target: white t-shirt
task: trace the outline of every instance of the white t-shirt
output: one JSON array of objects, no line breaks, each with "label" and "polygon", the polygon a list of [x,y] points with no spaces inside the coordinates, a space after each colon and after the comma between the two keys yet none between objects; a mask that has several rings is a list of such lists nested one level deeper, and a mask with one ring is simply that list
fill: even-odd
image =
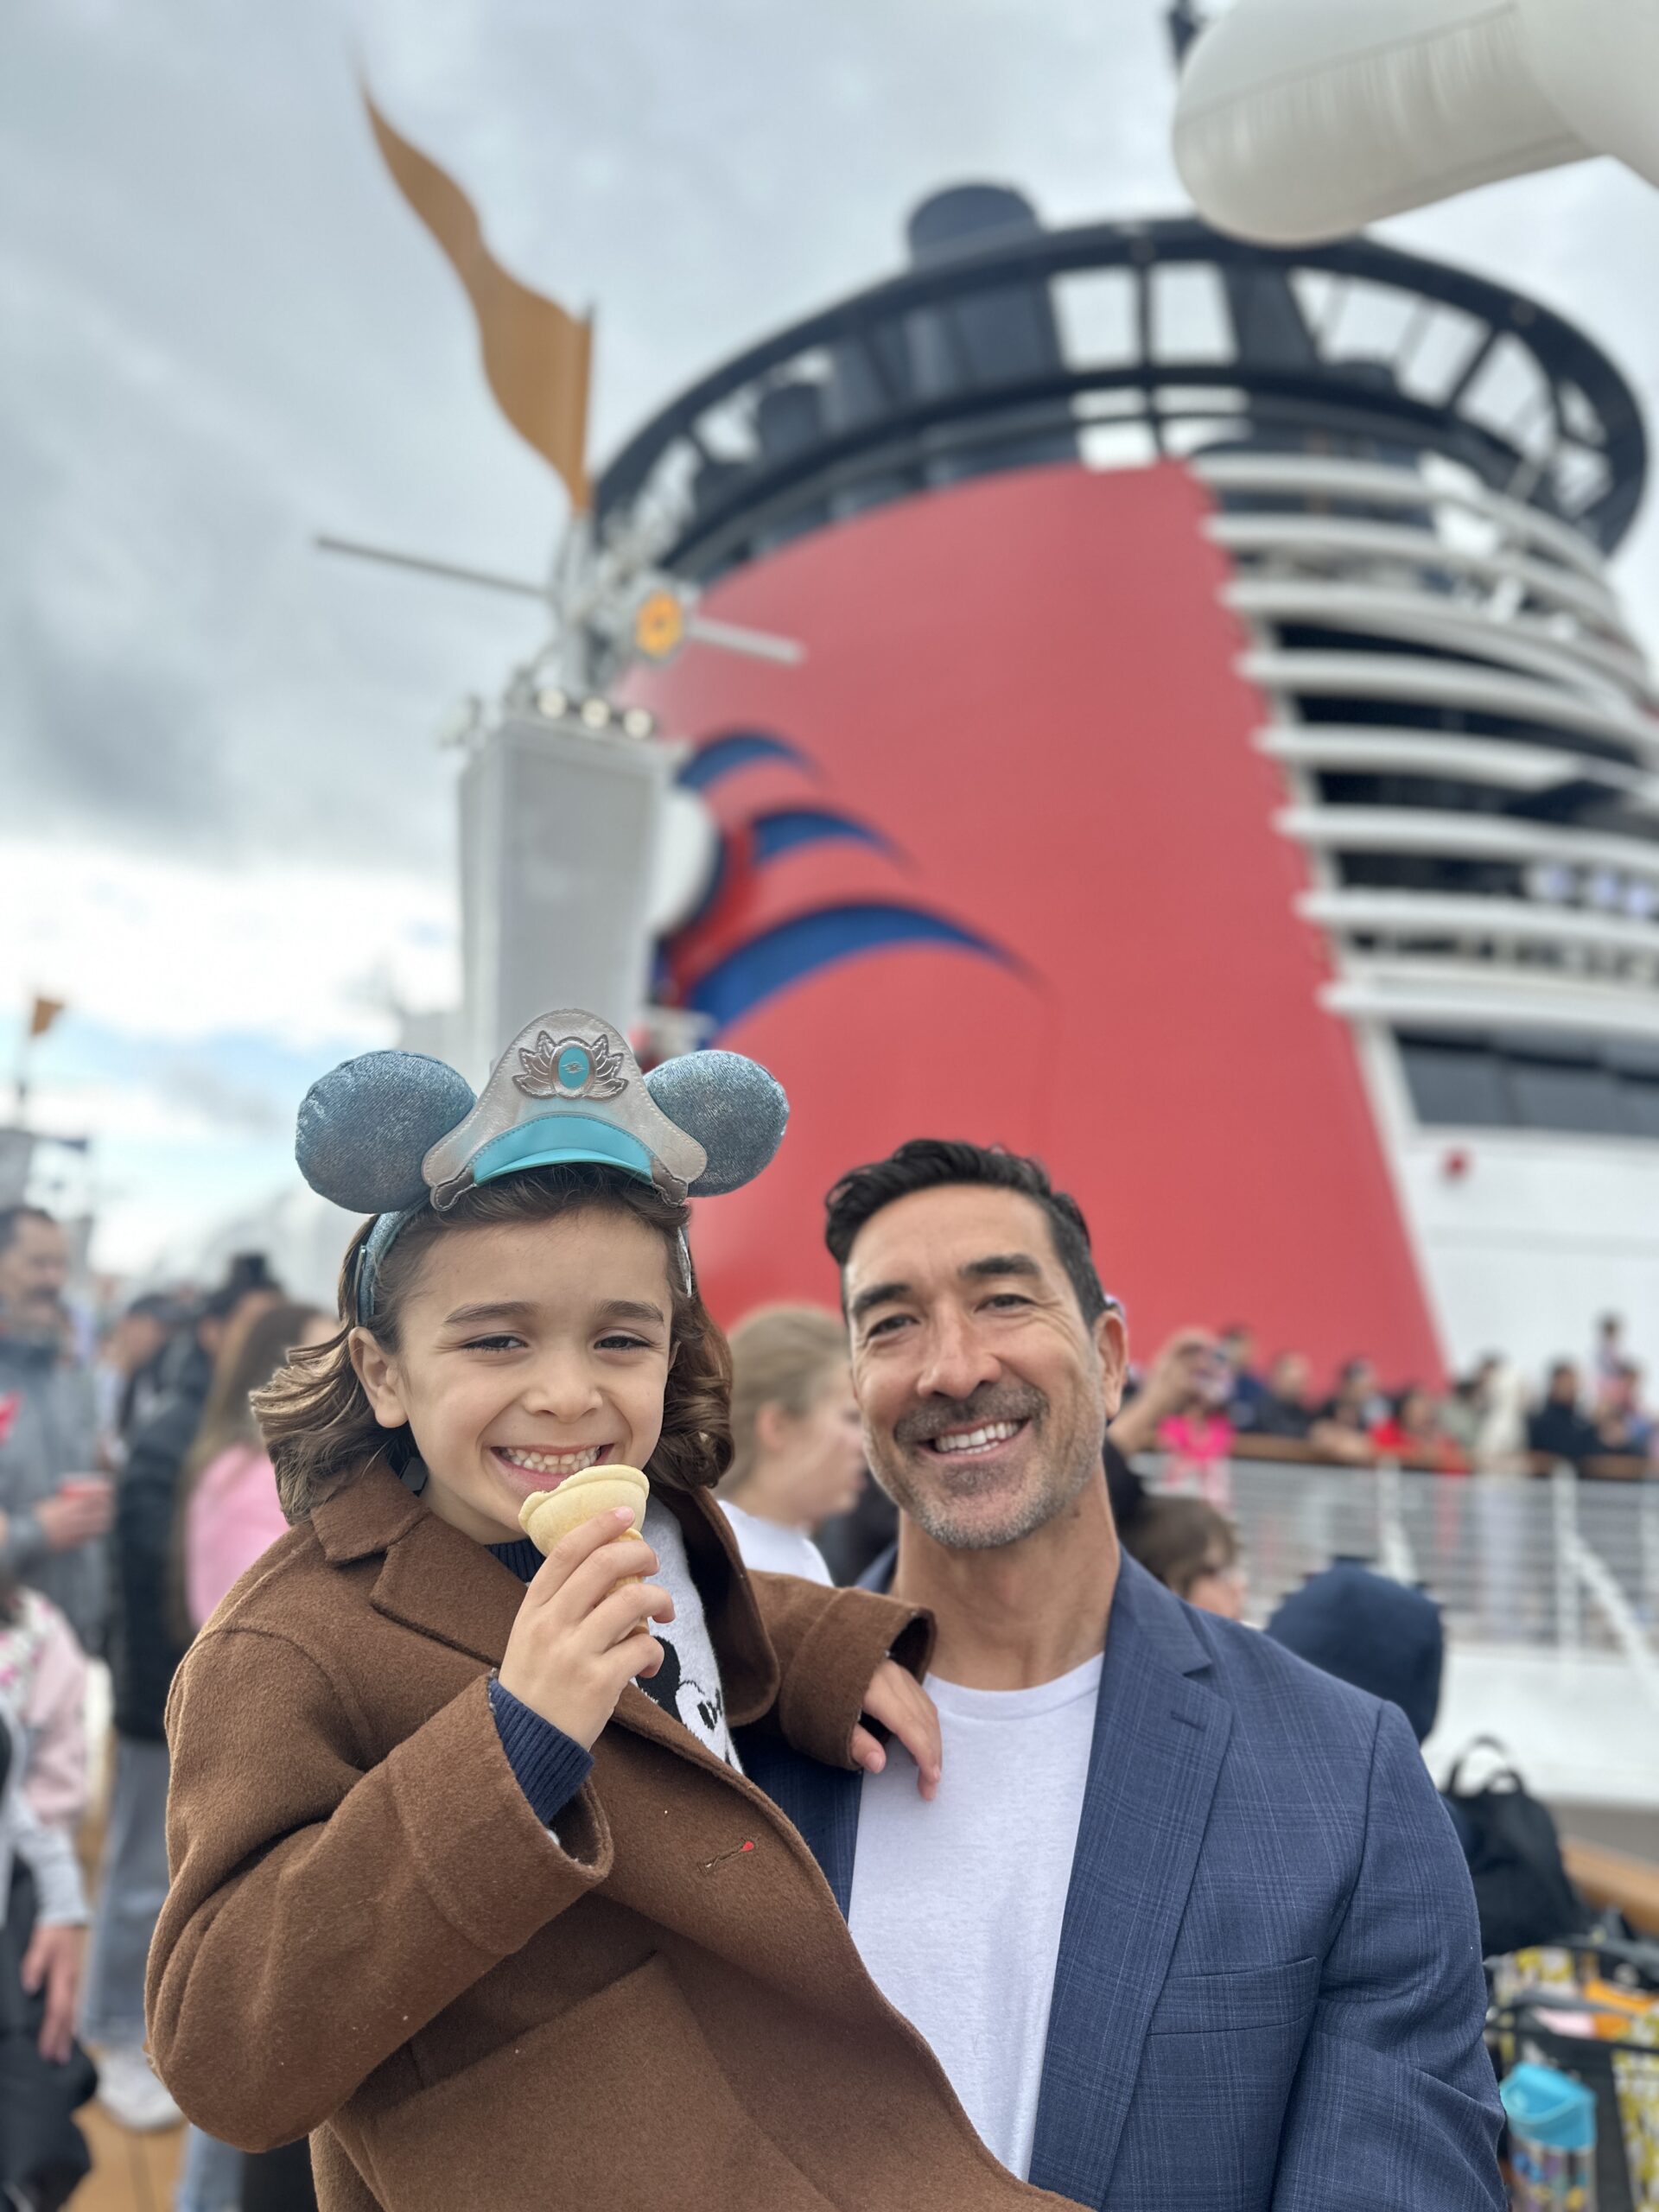
[{"label": "white t-shirt", "polygon": [[675,1618],[670,1623],[651,1622],[651,1631],[664,1649],[664,1663],[653,1678],[639,1681],[638,1687],[680,1721],[714,1754],[741,1772],[741,1765],[726,1718],[723,1688],[700,1596],[692,1576],[683,1533],[674,1514],[653,1494],[643,1522],[643,1535],[657,1554],[659,1566],[651,1582],[666,1590],[675,1604]]},{"label": "white t-shirt", "polygon": [[1098,1654],[1080,1668],[1030,1690],[982,1692],[930,1676],[925,1686],[940,1710],[944,1776],[933,1802],[920,1799],[914,1765],[894,1742],[883,1774],[864,1777],[849,1916],[850,1931],[873,1980],[931,2044],[981,2138],[1007,2170],[1028,2177],[1061,1928],[1088,1772],[1103,1662]]},{"label": "white t-shirt", "polygon": [[834,1580],[818,1548],[805,1533],[753,1515],[722,1500],[720,1504],[733,1530],[742,1561],[751,1571],[790,1573],[828,1586]]}]

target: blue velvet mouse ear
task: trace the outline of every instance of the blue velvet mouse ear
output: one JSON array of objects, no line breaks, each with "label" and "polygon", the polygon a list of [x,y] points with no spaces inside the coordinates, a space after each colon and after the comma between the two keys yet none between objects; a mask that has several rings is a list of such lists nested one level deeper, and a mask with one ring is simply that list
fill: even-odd
[{"label": "blue velvet mouse ear", "polygon": [[307,1181],[319,1194],[348,1211],[363,1214],[391,1214],[421,1205],[430,1195],[421,1170],[425,1154],[467,1116],[475,1103],[473,1089],[454,1068],[427,1055],[382,1050],[342,1063],[314,1083],[299,1108],[296,1160]]},{"label": "blue velvet mouse ear", "polygon": [[752,1180],[769,1164],[782,1141],[789,1114],[788,1100],[781,1086],[764,1067],[743,1056],[716,1050],[698,1051],[665,1062],[646,1073],[644,1083],[658,1109],[705,1150],[708,1166],[689,1187],[691,1197],[725,1195]]}]

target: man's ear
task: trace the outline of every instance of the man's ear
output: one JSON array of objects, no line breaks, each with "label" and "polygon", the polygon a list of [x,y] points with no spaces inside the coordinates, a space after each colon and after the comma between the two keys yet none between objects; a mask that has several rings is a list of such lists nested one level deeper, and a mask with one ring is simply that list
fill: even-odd
[{"label": "man's ear", "polygon": [[403,1399],[396,1362],[382,1347],[370,1331],[361,1325],[353,1328],[348,1341],[352,1363],[379,1426],[394,1429],[407,1425],[410,1416]]},{"label": "man's ear", "polygon": [[1109,1421],[1118,1412],[1128,1367],[1128,1341],[1126,1324],[1121,1310],[1109,1306],[1097,1318],[1092,1332],[1102,1365]]}]

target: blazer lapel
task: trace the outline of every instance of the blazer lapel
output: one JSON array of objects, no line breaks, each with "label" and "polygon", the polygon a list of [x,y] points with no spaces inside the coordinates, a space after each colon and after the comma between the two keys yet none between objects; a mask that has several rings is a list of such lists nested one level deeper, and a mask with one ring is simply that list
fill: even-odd
[{"label": "blazer lapel", "polygon": [[1207,1669],[1209,1660],[1180,1604],[1132,1560],[1123,1559],[1109,1619],[1094,1741],[1058,1958],[1030,2177],[1032,2183],[1091,2207],[1102,2207],[1141,2061],[1145,2037],[1180,1926],[1232,1723],[1230,1707],[1191,1677]]}]

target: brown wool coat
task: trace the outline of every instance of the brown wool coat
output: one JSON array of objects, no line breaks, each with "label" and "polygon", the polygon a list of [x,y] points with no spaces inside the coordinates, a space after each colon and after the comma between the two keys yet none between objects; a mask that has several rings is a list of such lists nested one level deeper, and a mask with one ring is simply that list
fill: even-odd
[{"label": "brown wool coat", "polygon": [[[1068,2202],[1014,2180],[980,2144],[926,2044],[874,1989],[810,1852],[780,1812],[632,1684],[599,1741],[589,1780],[550,1833],[535,1818],[501,1750],[486,1694],[523,1595],[511,1572],[377,1468],[365,1471],[269,1552],[216,1613],[181,1668],[169,1706],[171,1889],[149,1961],[149,2026],[158,2072],[189,2116],[217,2137],[257,2150],[310,2133],[323,2212],[629,2212],[658,2203],[683,2212],[1012,2212]],[[842,1767],[865,1688],[888,1649],[919,1665],[926,1623],[891,1599],[744,1573],[721,1516],[705,1497],[672,1495],[721,1665],[731,1722],[775,1725],[796,1747]]]}]

